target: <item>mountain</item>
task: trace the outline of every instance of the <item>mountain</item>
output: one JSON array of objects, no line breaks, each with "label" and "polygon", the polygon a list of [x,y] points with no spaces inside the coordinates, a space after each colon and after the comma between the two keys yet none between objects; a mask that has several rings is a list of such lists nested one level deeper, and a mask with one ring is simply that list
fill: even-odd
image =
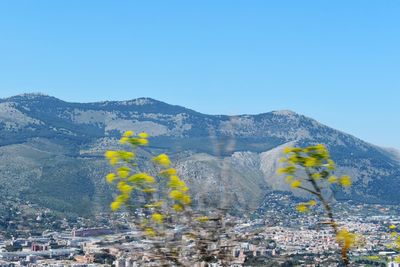
[{"label": "mountain", "polygon": [[170,105],[150,98],[142,98],[126,101],[110,101],[94,103],[69,103],[50,96],[39,94],[24,94],[0,100],[0,194],[19,198],[58,211],[86,215],[102,211],[111,202],[113,193],[103,179],[109,168],[103,157],[105,150],[118,147],[118,138],[124,130],[145,131],[151,135],[151,145],[140,153],[145,157],[161,152],[169,153],[182,177],[189,183],[197,205],[214,205],[221,203],[243,210],[255,209],[262,201],[265,195],[272,191],[289,191],[288,186],[276,174],[283,147],[290,145],[309,145],[319,143],[326,144],[339,167],[338,174],[346,173],[352,176],[354,184],[350,191],[335,191],[336,200],[351,200],[372,203],[400,204],[400,161],[397,153],[365,142],[357,138],[326,126],[312,119],[288,110],[271,112],[255,115],[224,116],[220,115],[207,115],[179,106]]}]

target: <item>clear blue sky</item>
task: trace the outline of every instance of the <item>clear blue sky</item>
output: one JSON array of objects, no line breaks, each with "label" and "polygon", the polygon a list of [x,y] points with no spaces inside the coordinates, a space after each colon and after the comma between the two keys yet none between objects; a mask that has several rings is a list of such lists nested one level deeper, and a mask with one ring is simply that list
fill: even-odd
[{"label": "clear blue sky", "polygon": [[31,1],[1,0],[0,5],[0,98],[26,92],[43,92],[68,101],[85,102],[103,100],[122,100],[145,96],[188,107],[204,113],[221,114],[259,113],[280,109],[290,109],[314,118],[328,125],[352,134],[375,144],[400,148],[400,1],[355,1],[320,1],[233,1],[101,1],[97,0]]}]

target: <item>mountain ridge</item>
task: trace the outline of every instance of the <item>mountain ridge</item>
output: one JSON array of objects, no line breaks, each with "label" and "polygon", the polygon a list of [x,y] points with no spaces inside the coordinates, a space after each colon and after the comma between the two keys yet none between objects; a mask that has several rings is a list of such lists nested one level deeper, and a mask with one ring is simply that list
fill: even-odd
[{"label": "mountain ridge", "polygon": [[[0,99],[0,173],[0,180],[5,186],[0,193],[10,194],[56,210],[84,213],[104,209],[112,198],[113,193],[105,182],[103,177],[109,170],[103,156],[105,150],[119,148],[117,139],[125,130],[146,131],[151,135],[150,146],[142,152],[145,158],[160,152],[169,153],[173,158],[180,173],[193,189],[194,199],[202,200],[206,196],[215,204],[220,201],[221,192],[227,191],[224,201],[240,209],[255,207],[262,202],[263,196],[270,191],[288,191],[289,189],[276,174],[282,147],[289,145],[305,146],[320,143],[326,144],[339,167],[337,173],[348,173],[353,177],[354,187],[349,191],[338,191],[336,199],[341,200],[351,199],[356,201],[395,204],[400,203],[399,191],[400,161],[393,151],[373,145],[353,136],[327,126],[313,119],[289,110],[281,110],[252,115],[247,114],[233,116],[203,114],[181,106],[172,105],[150,98],[140,98],[124,101],[108,101],[89,103],[69,103],[54,97],[40,94],[25,94],[12,97]],[[86,203],[77,210],[71,203]]]}]

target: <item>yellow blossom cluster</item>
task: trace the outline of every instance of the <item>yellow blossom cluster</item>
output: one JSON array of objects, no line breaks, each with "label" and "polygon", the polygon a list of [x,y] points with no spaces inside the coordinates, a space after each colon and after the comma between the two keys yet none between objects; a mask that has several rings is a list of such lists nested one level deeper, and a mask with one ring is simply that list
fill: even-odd
[{"label": "yellow blossom cluster", "polygon": [[206,216],[199,216],[201,217],[197,217],[196,220],[197,221],[204,223],[205,222],[209,221],[209,218]]},{"label": "yellow blossom cluster", "polygon": [[[155,189],[153,185],[155,182],[155,178],[146,173],[134,173],[133,169],[135,166],[134,160],[136,156],[135,152],[122,150],[116,151],[109,150],[105,154],[105,156],[108,160],[110,164],[116,168],[115,171],[106,175],[106,181],[111,184],[116,182],[116,186],[119,192],[119,194],[111,204],[111,209],[115,211],[119,209],[124,205],[126,205],[133,191],[136,190],[143,192],[153,192]],[[131,131],[125,132],[120,140],[120,144],[130,144],[133,149],[139,146],[144,146],[148,144],[148,134],[144,133],[140,133],[136,135]]]},{"label": "yellow blossom cluster", "polygon": [[[145,172],[139,172],[137,163],[135,161],[136,155],[135,151],[137,147],[144,146],[149,144],[148,140],[149,136],[147,133],[140,133],[136,135],[131,131],[125,132],[120,140],[120,144],[125,145],[129,145],[132,151],[106,151],[105,156],[109,162],[115,169],[115,171],[106,175],[106,181],[111,184],[115,184],[119,194],[111,204],[111,209],[114,211],[120,209],[124,206],[130,205],[133,193],[141,199],[143,199],[141,203],[134,203],[147,210],[145,217],[141,219],[140,226],[147,237],[155,237],[161,234],[163,224],[171,218],[171,211],[178,212],[184,211],[191,203],[191,199],[189,193],[189,189],[186,184],[177,174],[177,170],[171,167],[171,161],[166,154],[161,154],[152,158],[152,163],[160,169],[157,175],[153,176]],[[205,221],[203,217],[202,221]]]},{"label": "yellow blossom cluster", "polygon": [[291,182],[291,187],[293,188],[297,188],[301,186],[302,182],[299,180],[295,180]]},{"label": "yellow blossom cluster", "polygon": [[340,177],[339,178],[333,175],[328,177],[328,181],[330,184],[334,184],[337,183],[342,186],[345,187],[349,187],[353,184],[352,183],[350,176],[346,175],[344,175]]},{"label": "yellow blossom cluster", "polygon": [[166,154],[161,154],[153,158],[153,162],[156,164],[160,165],[164,167],[166,167],[170,166],[171,162],[169,158]]},{"label": "yellow blossom cluster", "polygon": [[108,151],[105,153],[105,157],[109,160],[109,163],[113,166],[120,162],[129,162],[135,158],[135,154],[133,152],[123,151]]},{"label": "yellow blossom cluster", "polygon": [[341,244],[342,249],[346,251],[347,251],[352,247],[356,245],[357,239],[357,235],[348,231],[348,230],[344,228],[339,230],[336,236],[336,239],[339,244]]},{"label": "yellow blossom cluster", "polygon": [[284,153],[289,156],[287,158],[283,158],[282,161],[290,164],[288,165],[297,165],[305,167],[314,167],[321,166],[325,165],[331,169],[334,169],[334,162],[330,160],[330,156],[328,151],[323,144],[318,144],[318,145],[306,147],[307,148],[291,147],[287,147],[284,149]]},{"label": "yellow blossom cluster", "polygon": [[307,202],[299,203],[296,207],[296,209],[297,211],[302,213],[307,212],[311,209],[309,208],[312,207],[316,206],[317,202],[315,200],[311,200]]},{"label": "yellow blossom cluster", "polygon": [[149,141],[148,140],[149,135],[148,134],[143,132],[138,134],[136,137],[133,131],[126,131],[120,140],[120,144],[129,144],[133,146],[143,146],[148,145]]},{"label": "yellow blossom cluster", "polygon": [[[284,149],[285,157],[281,158],[280,162],[284,163],[284,167],[278,169],[278,174],[282,174],[286,175],[285,181],[293,188],[297,188],[304,189],[303,184],[304,181],[310,183],[314,182],[316,183],[322,180],[327,182],[330,184],[337,184],[343,187],[348,187],[352,185],[352,182],[350,177],[346,175],[339,177],[330,174],[335,170],[335,162],[330,158],[330,154],[325,146],[320,144],[314,146],[310,146],[305,148],[293,147],[287,147]],[[301,173],[307,174],[307,177],[301,178]]]},{"label": "yellow blossom cluster", "polygon": [[[295,147],[288,147],[284,149],[285,157],[280,160],[285,166],[278,170],[278,173],[286,175],[285,180],[292,188],[305,190],[318,196],[318,192],[314,191],[314,190],[322,188],[323,184],[319,184],[324,181],[330,184],[337,184],[343,187],[347,187],[351,186],[352,182],[350,177],[346,175],[339,177],[330,174],[335,168],[335,162],[330,158],[330,154],[325,146],[320,144],[314,146],[310,146],[305,148]],[[309,202],[301,203],[296,206],[296,210],[299,212],[305,212],[309,211],[310,207],[316,205],[316,200],[310,200]],[[310,190],[307,185],[314,185]]]},{"label": "yellow blossom cluster", "polygon": [[164,217],[165,216],[159,213],[153,213],[151,218],[153,218],[151,219],[157,223],[161,224],[163,221]]},{"label": "yellow blossom cluster", "polygon": [[152,159],[154,163],[158,165],[162,168],[159,173],[160,176],[168,179],[167,186],[169,190],[169,195],[168,193],[169,198],[174,202],[172,207],[174,211],[179,212],[184,211],[185,207],[191,204],[191,199],[188,193],[189,190],[184,181],[180,179],[180,178],[177,174],[176,169],[170,167],[171,163],[169,157],[165,154],[160,154]]}]

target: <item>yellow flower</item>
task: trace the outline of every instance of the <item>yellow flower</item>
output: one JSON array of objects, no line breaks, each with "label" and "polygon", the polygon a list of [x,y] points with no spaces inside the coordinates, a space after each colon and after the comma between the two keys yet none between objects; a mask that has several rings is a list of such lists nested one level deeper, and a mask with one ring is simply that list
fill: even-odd
[{"label": "yellow flower", "polygon": [[334,170],[335,168],[335,162],[331,159],[326,160],[328,161],[327,169],[328,168],[330,170]]},{"label": "yellow flower", "polygon": [[288,154],[289,153],[300,153],[304,150],[302,148],[296,147],[289,147],[284,149],[284,153]]},{"label": "yellow flower", "polygon": [[146,173],[138,173],[129,177],[128,180],[133,183],[143,182],[150,183],[150,184],[155,183],[155,178]]},{"label": "yellow flower", "polygon": [[122,178],[127,178],[129,174],[129,171],[128,171],[122,170],[124,171],[118,171],[118,175]]},{"label": "yellow flower", "polygon": [[143,138],[139,138],[138,140],[137,138],[138,144],[143,146],[148,145],[149,141],[148,140]]},{"label": "yellow flower", "polygon": [[117,184],[117,188],[122,192],[126,194],[128,194],[132,191],[134,187],[127,184],[123,181],[121,181]]},{"label": "yellow flower", "polygon": [[178,190],[172,190],[169,194],[170,198],[171,198],[175,200],[182,200],[184,194],[180,191]]},{"label": "yellow flower", "polygon": [[191,199],[189,195],[186,194],[179,190],[172,190],[169,194],[169,196],[170,198],[180,202],[185,205],[187,205],[191,203]]},{"label": "yellow flower", "polygon": [[285,174],[283,173],[294,174],[296,171],[296,167],[292,166],[288,166],[285,168],[281,168],[277,170],[278,174]]},{"label": "yellow flower", "polygon": [[298,155],[293,155],[289,157],[288,162],[291,164],[296,164],[303,158],[296,156]]},{"label": "yellow flower", "polygon": [[170,169],[166,169],[159,172],[160,175],[163,176],[167,176],[176,175],[177,172],[176,169],[172,168],[168,168]]},{"label": "yellow flower", "polygon": [[330,156],[328,151],[327,150],[319,152],[322,154],[320,154],[323,159],[329,159]]},{"label": "yellow flower", "polygon": [[128,185],[124,185],[121,189],[122,192],[125,193],[129,193],[135,188],[133,187]]},{"label": "yellow flower", "polygon": [[163,222],[164,216],[162,214],[158,213],[154,213],[153,215],[152,213],[152,220],[159,224]]},{"label": "yellow flower", "polygon": [[319,173],[315,173],[311,175],[314,180],[319,180],[321,178],[321,174]]},{"label": "yellow flower", "polygon": [[159,202],[153,202],[155,203],[145,205],[146,208],[160,208],[163,204],[165,202],[161,201],[157,201]]},{"label": "yellow flower", "polygon": [[280,168],[277,170],[277,174],[282,174],[286,173],[286,168]]},{"label": "yellow flower", "polygon": [[122,137],[119,142],[121,143],[119,144],[126,144],[129,140],[129,138],[127,137]]},{"label": "yellow flower", "polygon": [[304,203],[300,203],[302,204],[298,204],[296,207],[296,210],[299,212],[303,213],[308,211],[309,210],[307,206],[307,205],[304,204]]},{"label": "yellow flower", "polygon": [[324,159],[328,159],[329,157],[329,153],[325,145],[321,144],[319,144],[313,147],[313,148],[318,154],[318,156],[323,158]]},{"label": "yellow flower", "polygon": [[337,234],[336,238],[339,243],[342,244],[343,248],[346,250],[348,250],[355,244],[356,236],[354,233],[350,233],[347,229],[341,229]]},{"label": "yellow flower", "polygon": [[130,172],[130,169],[126,167],[122,167],[118,169],[117,172],[118,176],[122,178],[123,178],[123,179],[128,177]]},{"label": "yellow flower", "polygon": [[105,152],[105,156],[107,159],[111,159],[117,156],[119,154],[115,151],[107,151]]},{"label": "yellow flower", "polygon": [[397,240],[395,240],[395,244],[398,249],[400,248],[400,236],[397,236]]},{"label": "yellow flower", "polygon": [[166,154],[161,154],[153,158],[153,160],[155,163],[160,165],[164,167],[168,167],[171,163],[170,159],[169,158]]},{"label": "yellow flower", "polygon": [[310,157],[309,158],[305,158],[305,161],[304,166],[307,167],[314,167],[318,165],[318,162],[316,158]]},{"label": "yellow flower", "polygon": [[314,200],[311,200],[307,203],[311,206],[314,206],[318,203]]},{"label": "yellow flower", "polygon": [[126,131],[123,135],[125,137],[130,137],[134,135],[134,132],[129,130],[130,131]]},{"label": "yellow flower", "polygon": [[145,139],[146,139],[150,136],[146,133],[144,132],[142,132],[138,134],[138,137]]},{"label": "yellow flower", "polygon": [[116,175],[113,173],[109,173],[106,177],[106,181],[109,183],[111,183],[116,179]]},{"label": "yellow flower", "polygon": [[326,149],[325,145],[321,144],[317,144],[315,147],[316,150],[325,151]]},{"label": "yellow flower", "polygon": [[392,225],[389,226],[389,229],[395,229],[396,227],[396,226],[392,224]]},{"label": "yellow flower", "polygon": [[128,161],[134,158],[135,156],[136,155],[132,152],[125,151],[121,151],[120,153],[120,157],[125,160]]},{"label": "yellow flower", "polygon": [[190,196],[185,194],[185,196],[184,194],[181,201],[182,203],[187,205],[191,203],[191,199]]},{"label": "yellow flower", "polygon": [[119,159],[116,157],[112,158],[111,157],[110,161],[109,161],[112,166],[115,166],[118,162]]},{"label": "yellow flower", "polygon": [[157,189],[153,188],[145,188],[147,189],[143,189],[142,192],[147,193],[152,193],[157,191]]},{"label": "yellow flower", "polygon": [[394,260],[396,263],[400,263],[400,256],[396,256]]},{"label": "yellow flower", "polygon": [[153,228],[149,227],[147,227],[146,229],[145,227],[145,232],[148,236],[153,237],[157,234],[156,233]]},{"label": "yellow flower", "polygon": [[352,185],[352,182],[350,176],[344,175],[346,176],[342,176],[340,179],[340,184],[345,187],[348,187]]},{"label": "yellow flower", "polygon": [[186,186],[185,182],[181,180],[180,179],[177,175],[172,175],[170,178],[170,180],[168,184],[168,187],[177,189],[178,188],[185,188]]},{"label": "yellow flower", "polygon": [[183,192],[186,192],[190,189],[186,186],[184,186],[179,189]]},{"label": "yellow flower", "polygon": [[118,195],[115,200],[115,201],[119,202],[124,203],[129,199],[129,194],[120,194],[122,195]]},{"label": "yellow flower", "polygon": [[180,212],[184,210],[183,209],[182,205],[178,204],[174,204],[173,207],[173,208],[176,212]]},{"label": "yellow flower", "polygon": [[300,187],[302,183],[301,182],[300,180],[294,180],[291,184],[291,186],[292,188],[296,188]]},{"label": "yellow flower", "polygon": [[195,219],[200,222],[205,222],[209,221],[209,218],[206,216],[202,216]]},{"label": "yellow flower", "polygon": [[338,182],[338,178],[335,176],[331,176],[328,178],[328,182],[334,184],[332,183],[337,183]]},{"label": "yellow flower", "polygon": [[290,147],[285,147],[283,151],[285,154],[291,153],[292,152],[292,148]]},{"label": "yellow flower", "polygon": [[113,211],[115,211],[121,208],[122,203],[117,201],[113,201],[115,202],[112,202],[110,206]]},{"label": "yellow flower", "polygon": [[114,165],[118,163],[119,158],[118,157],[118,152],[116,151],[106,151],[105,153],[105,157],[109,160],[110,164],[114,166]]}]

